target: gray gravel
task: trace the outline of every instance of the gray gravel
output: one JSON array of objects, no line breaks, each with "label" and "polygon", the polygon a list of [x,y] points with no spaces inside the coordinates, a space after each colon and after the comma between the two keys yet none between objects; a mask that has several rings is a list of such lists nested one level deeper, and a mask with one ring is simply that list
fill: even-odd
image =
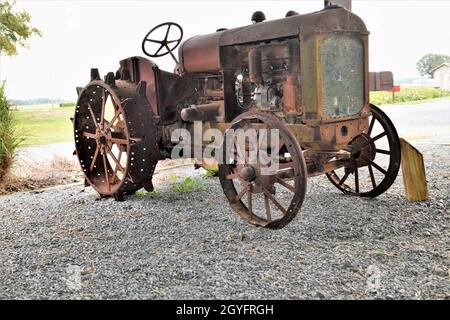
[{"label": "gray gravel", "polygon": [[[48,189],[41,193],[21,193],[0,197],[0,298],[28,299],[117,299],[210,299],[215,298],[254,299],[361,299],[365,298],[400,299],[446,299],[450,298],[448,212],[450,183],[449,146],[420,144],[418,148],[425,154],[431,200],[420,203],[409,203],[404,198],[401,176],[387,193],[373,200],[344,196],[323,177],[310,178],[305,202],[299,216],[283,230],[273,231],[246,225],[229,208],[217,178],[204,180],[206,190],[192,193],[173,193],[168,185],[156,186],[161,191],[154,196],[133,197],[121,204],[109,199],[99,199],[93,191],[78,185]],[[81,285],[75,280],[73,270],[81,270]]]}]

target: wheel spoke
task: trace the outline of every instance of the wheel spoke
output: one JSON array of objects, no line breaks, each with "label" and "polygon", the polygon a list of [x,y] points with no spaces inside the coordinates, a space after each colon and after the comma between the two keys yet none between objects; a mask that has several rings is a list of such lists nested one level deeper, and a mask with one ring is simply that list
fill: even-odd
[{"label": "wheel spoke", "polygon": [[355,182],[355,191],[358,195],[359,191],[359,179],[358,168],[356,164],[355,166],[355,170],[354,174]]},{"label": "wheel spoke", "polygon": [[162,41],[151,39],[147,39],[145,40],[149,42],[161,44],[162,42]]},{"label": "wheel spoke", "polygon": [[374,150],[378,153],[389,155],[391,154],[391,152],[387,150],[378,149]]},{"label": "wheel spoke", "polygon": [[107,167],[107,161],[105,153],[102,154],[103,158],[104,168],[105,179],[108,186],[108,191],[111,191],[111,187],[110,183],[109,178]]},{"label": "wheel spoke", "polygon": [[387,171],[381,167],[372,160],[363,155],[361,155],[362,158],[369,162],[370,166],[371,165],[379,171],[385,175],[387,175]]},{"label": "wheel spoke", "polygon": [[[119,149],[118,162],[119,165],[116,166],[113,173],[112,180],[114,182],[116,177],[117,177],[118,170],[120,169],[119,167],[122,155],[122,150],[121,152],[120,147]],[[122,170],[121,170],[125,175],[125,169],[124,169]],[[112,155],[112,150],[111,153]]]},{"label": "wheel spoke", "polygon": [[92,161],[90,165],[90,172],[92,172],[95,164],[96,163],[99,151],[99,148],[97,147],[94,154]]},{"label": "wheel spoke", "polygon": [[95,127],[98,128],[98,124],[96,120],[95,115],[89,102],[88,104],[88,109],[94,122]]},{"label": "wheel spoke", "polygon": [[227,180],[231,180],[235,179],[239,177],[239,173],[232,173],[234,174],[226,175],[225,178]]},{"label": "wheel spoke", "polygon": [[118,167],[119,170],[123,172],[125,172],[125,169],[121,166],[120,162],[121,161],[117,159],[110,148],[108,146],[108,152],[111,157],[116,164],[116,168]]},{"label": "wheel spoke", "polygon": [[91,133],[87,132],[83,131],[85,132],[82,132],[82,136],[92,139],[96,139],[97,138],[96,134]]},{"label": "wheel spoke", "polygon": [[264,195],[265,207],[266,211],[267,221],[270,222],[272,221],[270,207],[269,199],[267,195],[265,193]]},{"label": "wheel spoke", "polygon": [[387,171],[371,160],[369,160],[370,164],[374,167],[379,171],[385,175],[387,175]]},{"label": "wheel spoke", "polygon": [[244,190],[240,190],[242,191],[236,196],[236,200],[238,201],[248,192],[248,188],[247,186],[242,189]]},{"label": "wheel spoke", "polygon": [[387,175],[387,171],[374,162],[372,160],[368,159],[369,164],[373,167],[377,169],[377,170],[385,175]]},{"label": "wheel spoke", "polygon": [[281,212],[285,215],[287,214],[287,212],[285,208],[272,196],[268,190],[264,189],[263,190],[264,194],[270,199]]},{"label": "wheel spoke", "polygon": [[277,176],[275,177],[277,182],[292,192],[295,193],[295,187],[289,184],[279,177]]},{"label": "wheel spoke", "polygon": [[373,188],[375,189],[376,187],[376,183],[375,178],[373,172],[372,166],[369,163],[368,167],[369,173]]},{"label": "wheel spoke", "polygon": [[294,164],[293,161],[289,161],[291,162],[281,163],[279,163],[278,166],[279,170],[287,169],[292,168],[293,168]]},{"label": "wheel spoke", "polygon": [[250,216],[251,218],[252,214],[252,205],[253,207],[252,200],[252,195],[251,186],[249,187],[248,198],[248,208]]},{"label": "wheel spoke", "polygon": [[128,145],[128,140],[124,139],[116,138],[112,138],[109,140],[113,143],[120,145]]},{"label": "wheel spoke", "polygon": [[169,31],[170,33],[171,24],[168,25],[168,26],[164,40],[167,40],[168,39]]},{"label": "wheel spoke", "polygon": [[344,185],[343,184],[350,174],[350,171],[349,171],[347,172],[346,172],[339,182],[338,185],[340,186]]},{"label": "wheel spoke", "polygon": [[157,51],[156,51],[155,55],[158,55],[161,50],[165,47],[162,43],[161,45]]},{"label": "wheel spoke", "polygon": [[107,89],[103,89],[102,96],[101,114],[101,120],[100,124],[103,129],[104,127],[105,116],[106,102],[107,97],[106,90]]},{"label": "wheel spoke", "polygon": [[114,116],[109,123],[105,125],[105,127],[104,131],[106,132],[111,129],[111,128],[116,120],[117,120],[121,113],[120,111],[116,110],[116,112]]},{"label": "wheel spoke", "polygon": [[370,137],[370,135],[374,126],[375,120],[376,120],[374,116],[372,114],[372,118],[368,129],[367,133]]},{"label": "wheel spoke", "polygon": [[388,133],[384,132],[380,134],[371,139],[370,143],[371,141],[372,143],[385,136],[386,136],[386,134]]}]

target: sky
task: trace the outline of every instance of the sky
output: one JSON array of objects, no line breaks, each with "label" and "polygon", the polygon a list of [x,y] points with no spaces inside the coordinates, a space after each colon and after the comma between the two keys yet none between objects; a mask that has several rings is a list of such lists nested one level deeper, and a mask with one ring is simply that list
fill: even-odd
[{"label": "sky", "polygon": [[[184,28],[184,40],[194,35],[211,33],[220,27],[231,28],[249,24],[252,13],[257,10],[263,11],[268,20],[283,17],[288,10],[294,10],[302,14],[323,9],[323,0],[279,1],[260,0],[256,1],[127,1],[82,1],[58,1],[18,0],[15,8],[28,10],[32,17],[32,24],[43,32],[43,38],[31,38],[28,49],[20,49],[17,57],[0,57],[0,79],[7,81],[7,94],[10,99],[27,99],[45,97],[76,101],[76,86],[84,86],[90,81],[90,68],[97,67],[102,75],[117,70],[119,61],[130,56],[143,55],[141,48],[142,39],[153,26],[168,21],[176,22]],[[363,19],[371,34],[369,40],[369,71],[393,70],[395,79],[418,77],[416,62],[427,53],[450,54],[450,0],[353,0],[352,11]],[[153,59],[161,69],[172,71],[175,65],[171,56]]]}]

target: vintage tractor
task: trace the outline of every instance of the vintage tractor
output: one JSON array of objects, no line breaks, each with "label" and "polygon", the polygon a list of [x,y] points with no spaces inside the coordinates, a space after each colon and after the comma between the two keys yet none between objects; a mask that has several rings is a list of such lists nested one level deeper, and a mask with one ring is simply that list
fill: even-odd
[{"label": "vintage tractor", "polygon": [[[282,228],[295,217],[303,203],[308,176],[326,175],[332,184],[346,194],[364,197],[375,197],[385,192],[394,182],[400,166],[400,148],[398,135],[391,121],[381,110],[369,102],[368,32],[364,23],[358,16],[341,7],[332,5],[320,11],[302,15],[290,10],[285,18],[266,21],[263,12],[254,12],[251,25],[230,29],[219,29],[214,33],[192,37],[182,43],[183,30],[177,23],[169,22],[158,25],[145,36],[142,47],[146,55],[155,58],[170,54],[176,62],[175,72],[162,71],[151,59],[132,57],[121,61],[117,73],[110,72],[102,79],[97,69],[91,69],[91,81],[86,87],[77,89],[79,96],[73,121],[76,152],[88,186],[92,186],[101,196],[112,196],[118,201],[142,188],[153,191],[152,178],[157,161],[177,155],[202,160],[205,149],[214,149],[208,154],[219,159],[219,179],[231,207],[248,223],[275,229]],[[195,134],[196,128],[203,132],[209,131],[215,134],[192,138],[182,132]],[[173,52],[180,45],[179,62]],[[235,132],[244,133],[238,140]],[[263,150],[266,157],[257,156]],[[158,32],[161,38],[153,37]]]}]

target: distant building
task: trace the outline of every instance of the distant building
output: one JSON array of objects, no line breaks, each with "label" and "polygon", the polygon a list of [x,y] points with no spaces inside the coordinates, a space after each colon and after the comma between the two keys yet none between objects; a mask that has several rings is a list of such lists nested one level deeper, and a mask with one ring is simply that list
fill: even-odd
[{"label": "distant building", "polygon": [[435,81],[435,86],[445,90],[450,91],[450,63],[443,63],[437,67],[432,70],[433,77]]}]

